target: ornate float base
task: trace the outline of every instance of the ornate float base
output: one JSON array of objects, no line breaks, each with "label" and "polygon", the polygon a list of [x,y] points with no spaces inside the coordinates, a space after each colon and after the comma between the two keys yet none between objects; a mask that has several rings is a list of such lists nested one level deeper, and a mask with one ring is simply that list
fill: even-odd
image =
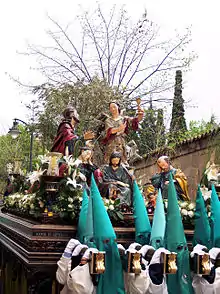
[{"label": "ornate float base", "polygon": [[[69,239],[76,236],[76,226],[64,225],[42,224],[37,222],[18,217],[7,213],[0,212],[0,245],[1,249],[0,262],[1,271],[0,284],[0,293],[9,294],[40,294],[44,293],[51,294],[59,294],[59,287],[56,282],[55,277],[57,263]],[[135,231],[133,226],[131,227],[115,227],[118,242],[126,246],[134,241]],[[187,230],[186,234],[190,245],[193,234],[193,231]],[[132,222],[132,216],[124,216]]]}]

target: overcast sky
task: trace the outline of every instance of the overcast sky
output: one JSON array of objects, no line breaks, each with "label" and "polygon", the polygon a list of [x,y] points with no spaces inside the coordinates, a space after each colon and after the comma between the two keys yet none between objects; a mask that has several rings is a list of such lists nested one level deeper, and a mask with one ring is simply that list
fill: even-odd
[{"label": "overcast sky", "polygon": [[[187,0],[183,1],[177,0],[126,0],[126,4],[129,15],[136,20],[143,12],[145,7],[147,9],[149,18],[160,25],[164,30],[168,30],[177,28],[181,31],[186,26],[192,25],[192,42],[190,46],[198,55],[198,59],[192,64],[191,71],[184,76],[185,85],[183,93],[185,100],[191,100],[190,105],[195,107],[187,107],[186,112],[187,121],[192,120],[209,119],[211,114],[215,114],[220,120],[219,94],[219,87],[220,83],[219,78],[220,58],[220,20],[219,16],[220,4],[219,0]],[[0,31],[1,35],[0,58],[1,103],[0,112],[0,133],[6,133],[12,124],[12,120],[16,117],[25,120],[27,114],[23,103],[33,98],[15,85],[6,73],[7,72],[16,77],[21,77],[23,81],[30,80],[34,83],[40,82],[39,75],[30,74],[31,61],[17,54],[16,51],[25,51],[27,45],[27,41],[37,44],[45,45],[47,41],[45,30],[51,26],[47,18],[47,13],[61,23],[66,24],[74,18],[78,10],[78,3],[82,3],[84,7],[92,8],[97,1],[89,0],[82,0],[79,2],[76,0],[40,0],[36,1],[24,0],[9,0],[0,2]],[[115,2],[119,5],[125,3],[125,0],[107,0],[99,2],[105,4],[105,9],[110,8]]]}]

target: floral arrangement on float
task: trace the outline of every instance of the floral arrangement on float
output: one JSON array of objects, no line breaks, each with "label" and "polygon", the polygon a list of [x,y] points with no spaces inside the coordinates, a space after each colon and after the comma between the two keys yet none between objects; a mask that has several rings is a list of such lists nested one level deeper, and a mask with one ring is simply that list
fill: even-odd
[{"label": "floral arrangement on float", "polygon": [[[183,223],[185,228],[192,228],[194,225],[194,218],[195,210],[196,206],[194,202],[188,201],[178,201],[180,213],[181,213]],[[168,203],[167,198],[165,201],[164,199],[165,213],[167,208]]]},{"label": "floral arrangement on float", "polygon": [[[86,180],[86,177],[80,172],[79,165],[82,162],[78,159],[75,159],[71,156],[66,157],[56,153],[52,152],[44,156],[38,156],[38,162],[36,165],[36,169],[25,177],[20,175],[15,177],[12,173],[10,176],[10,194],[5,197],[3,211],[15,214],[22,217],[36,219],[46,223],[51,222],[56,222],[76,224],[78,220],[79,213],[81,208],[83,187]],[[123,220],[122,209],[120,205],[120,199],[109,199],[103,198],[104,205],[113,223],[116,224]],[[57,165],[61,165],[60,169]]]},{"label": "floral arrangement on float", "polygon": [[[4,209],[8,212],[19,215],[23,217],[29,217],[37,219],[47,219],[52,218],[70,221],[77,219],[82,201],[82,185],[78,183],[79,178],[82,182],[84,179],[84,175],[80,173],[80,170],[78,169],[79,161],[75,160],[71,157],[64,157],[59,153],[52,152],[44,156],[38,156],[38,162],[36,165],[36,169],[25,177],[17,175],[15,178],[13,174],[10,175],[10,186],[13,186],[12,193],[5,197],[4,202]],[[62,174],[60,175],[59,163],[61,164]]]},{"label": "floral arrangement on float", "polygon": [[[189,201],[178,201],[180,213],[181,213],[182,219],[184,226],[184,228],[193,229],[194,225],[194,218],[196,207],[196,206],[195,202]],[[202,186],[201,189],[202,194],[204,198],[205,203],[207,210],[208,215],[210,218],[211,212],[210,200],[211,198],[211,190],[209,190],[206,186]],[[150,199],[145,199],[145,204],[147,208],[148,212],[148,214],[153,216],[154,210],[155,209],[154,205],[151,205],[152,200]],[[168,200],[164,198],[164,202],[165,212],[166,212],[168,204]],[[153,204],[156,204],[156,198],[153,200],[155,200]]]},{"label": "floral arrangement on float", "polygon": [[[4,198],[4,204],[3,211],[15,214],[22,217],[36,219],[45,222],[51,222],[52,218],[56,222],[76,224],[78,220],[82,199],[83,184],[86,180],[84,174],[81,173],[79,167],[80,161],[71,156],[67,157],[63,157],[59,154],[54,154],[50,153],[47,155],[38,157],[38,162],[34,171],[25,176],[21,175],[20,176],[11,174],[10,191],[12,192]],[[129,226],[133,224],[133,219],[130,213],[123,213],[129,210],[121,204],[119,198],[113,199],[109,199],[103,198],[104,205],[114,226]],[[195,203],[188,201],[179,201],[179,208],[183,219],[184,227],[193,227],[194,223]],[[210,200],[211,194],[205,186],[201,188],[207,208],[208,213],[210,216]],[[153,216],[153,211],[149,205],[149,200],[145,200],[145,204],[151,220]],[[167,200],[164,200],[165,211],[167,207]],[[58,172],[58,164],[61,165]],[[62,176],[58,176],[61,170]]]}]

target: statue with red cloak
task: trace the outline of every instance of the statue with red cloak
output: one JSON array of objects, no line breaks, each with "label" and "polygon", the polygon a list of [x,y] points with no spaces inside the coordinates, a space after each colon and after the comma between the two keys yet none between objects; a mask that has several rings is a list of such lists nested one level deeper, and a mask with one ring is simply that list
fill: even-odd
[{"label": "statue with red cloak", "polygon": [[[64,117],[59,126],[57,132],[53,145],[51,149],[51,152],[57,152],[61,153],[66,156],[73,154],[76,141],[80,139],[75,133],[75,127],[78,122],[79,124],[79,117],[77,112],[75,108],[73,107],[69,107],[65,109],[63,113],[63,117]],[[84,134],[83,140],[89,140],[94,138],[94,134],[89,131]]]}]

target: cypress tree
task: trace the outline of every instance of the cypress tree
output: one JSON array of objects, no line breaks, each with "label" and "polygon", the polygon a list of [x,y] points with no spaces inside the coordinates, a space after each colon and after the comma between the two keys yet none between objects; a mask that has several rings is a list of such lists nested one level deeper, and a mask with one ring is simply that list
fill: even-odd
[{"label": "cypress tree", "polygon": [[181,139],[181,135],[185,133],[187,130],[186,122],[185,118],[184,101],[184,100],[182,96],[182,73],[181,69],[176,71],[175,83],[175,87],[173,103],[172,112],[172,117],[170,127],[170,137],[171,135],[170,141]]},{"label": "cypress tree", "polygon": [[157,139],[156,132],[156,121],[157,117],[156,115],[156,111],[150,107],[146,110],[145,111],[145,115],[143,120],[141,124],[141,127],[139,133],[140,139],[139,146],[140,154],[146,154],[156,148],[156,137]]},{"label": "cypress tree", "polygon": [[165,134],[164,117],[163,109],[158,109],[157,116],[156,129],[156,133],[157,139],[156,146],[157,148],[160,147],[164,146],[166,142]]}]

